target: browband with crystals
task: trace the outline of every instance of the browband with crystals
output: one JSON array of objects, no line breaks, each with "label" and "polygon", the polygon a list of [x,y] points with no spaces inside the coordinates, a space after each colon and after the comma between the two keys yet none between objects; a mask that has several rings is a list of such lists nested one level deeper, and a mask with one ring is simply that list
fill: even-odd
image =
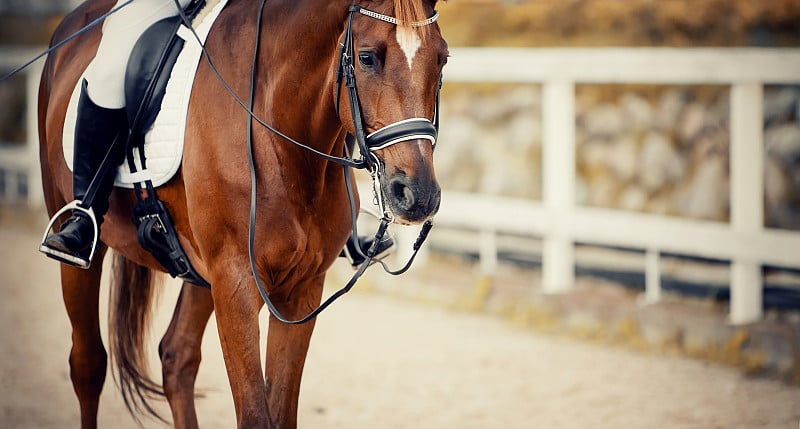
[{"label": "browband with crystals", "polygon": [[[371,10],[360,7],[358,7],[358,12],[364,15],[387,22],[395,25],[399,25],[399,21],[395,18],[390,16],[378,13]],[[421,27],[429,25],[437,21],[439,15],[438,11],[435,11],[434,15],[429,18],[425,20],[410,23],[410,27]]]}]

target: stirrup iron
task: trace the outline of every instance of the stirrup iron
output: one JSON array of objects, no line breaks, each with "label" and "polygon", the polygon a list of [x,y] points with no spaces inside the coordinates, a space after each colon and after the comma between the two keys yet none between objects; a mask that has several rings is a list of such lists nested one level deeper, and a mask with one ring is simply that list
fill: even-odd
[{"label": "stirrup iron", "polygon": [[[88,269],[94,256],[99,237],[99,227],[92,207],[87,208],[83,207],[80,200],[74,200],[63,207],[53,215],[44,233],[39,247],[39,251],[52,258],[64,263],[84,269]],[[68,211],[75,212],[80,212],[88,216],[92,223],[94,232],[90,252],[88,258],[84,258],[66,253],[60,250],[50,247],[45,244],[47,238],[51,233],[58,218]]]}]

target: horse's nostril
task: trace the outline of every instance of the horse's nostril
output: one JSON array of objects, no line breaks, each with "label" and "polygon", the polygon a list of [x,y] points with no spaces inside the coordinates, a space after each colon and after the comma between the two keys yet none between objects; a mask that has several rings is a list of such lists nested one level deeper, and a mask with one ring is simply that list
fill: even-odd
[{"label": "horse's nostril", "polygon": [[408,186],[403,179],[398,178],[391,181],[390,185],[392,196],[401,208],[405,210],[409,210],[415,205],[415,198],[413,190]]}]

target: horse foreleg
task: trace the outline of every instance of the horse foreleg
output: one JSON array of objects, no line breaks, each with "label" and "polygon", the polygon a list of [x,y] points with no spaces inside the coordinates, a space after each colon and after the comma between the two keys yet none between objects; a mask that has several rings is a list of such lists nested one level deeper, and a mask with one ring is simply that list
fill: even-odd
[{"label": "horse foreleg", "polygon": [[[219,337],[234,402],[238,428],[267,428],[270,421],[263,375],[261,371],[259,323],[258,315],[262,305],[261,300],[255,287],[249,279],[230,280],[227,284],[216,278],[213,282],[212,292]],[[229,270],[234,273],[239,270]],[[242,272],[248,273],[245,268]]]},{"label": "horse foreleg", "polygon": [[[265,370],[266,374],[269,409],[277,428],[297,428],[297,408],[302,374],[316,319],[300,325],[286,324],[271,316],[269,320],[269,327],[267,339],[267,352]],[[287,318],[296,319],[303,317],[315,308],[320,303],[323,279],[302,288],[302,294],[292,293],[291,302],[281,303],[280,309]]]},{"label": "horse foreleg", "polygon": [[96,428],[99,399],[105,380],[107,364],[107,353],[102,341],[99,323],[99,293],[104,251],[99,249],[94,262],[88,271],[62,264],[61,269],[62,292],[63,298],[72,329],[72,347],[69,358],[73,387],[80,405],[82,428]]},{"label": "horse foreleg", "polygon": [[210,291],[185,282],[181,290],[171,322],[159,346],[159,353],[162,364],[163,385],[172,413],[174,427],[179,428],[198,428],[194,399],[194,386],[201,359],[201,347],[203,334],[213,309],[213,303]]}]

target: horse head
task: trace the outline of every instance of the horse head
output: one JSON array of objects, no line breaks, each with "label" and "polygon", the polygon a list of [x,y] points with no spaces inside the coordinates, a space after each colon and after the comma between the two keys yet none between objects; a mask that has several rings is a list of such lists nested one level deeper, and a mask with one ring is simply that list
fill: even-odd
[{"label": "horse head", "polygon": [[[414,224],[423,222],[434,215],[439,208],[441,191],[434,172],[433,155],[438,125],[436,120],[442,71],[448,56],[447,45],[436,22],[435,1],[411,2],[407,0],[364,1],[351,8],[348,26],[341,40],[343,56],[352,56],[350,83],[346,71],[340,87],[339,106],[351,106],[352,115],[339,113],[348,132],[357,136],[362,126],[369,158],[374,161],[380,175],[380,185],[387,210],[398,223]],[[357,88],[348,92],[348,85]]]}]

